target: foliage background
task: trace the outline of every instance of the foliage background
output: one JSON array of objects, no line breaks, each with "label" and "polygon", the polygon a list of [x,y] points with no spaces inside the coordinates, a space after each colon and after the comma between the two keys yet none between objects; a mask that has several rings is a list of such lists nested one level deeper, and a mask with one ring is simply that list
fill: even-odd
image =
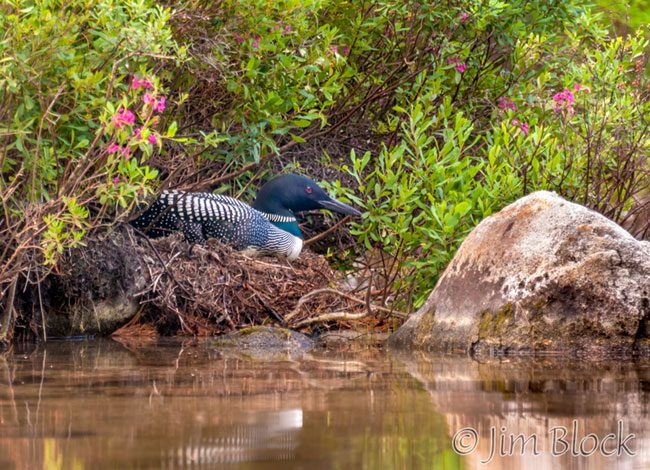
[{"label": "foliage background", "polygon": [[[372,265],[385,302],[408,308],[420,305],[465,236],[480,220],[528,192],[547,188],[595,209],[626,226],[638,237],[648,237],[649,162],[647,53],[648,30],[642,2],[634,2],[630,10],[640,27],[610,29],[603,17],[581,1],[474,0],[445,2],[310,0],[228,0],[213,2],[190,0],[160,4],[151,0],[12,1],[0,5],[0,195],[0,303],[10,312],[18,287],[37,283],[56,267],[62,253],[88,236],[125,220],[135,206],[163,187],[217,191],[250,200],[256,186],[271,173],[290,170],[307,173],[364,211],[363,219],[352,223],[351,237],[340,230],[329,253],[341,267]],[[306,217],[305,229],[315,222],[331,224],[330,218]],[[115,120],[127,110],[134,113],[133,123]],[[616,13],[622,10],[602,3],[600,7]],[[147,81],[148,87],[134,85],[134,79]],[[157,109],[163,95],[167,104]]]}]

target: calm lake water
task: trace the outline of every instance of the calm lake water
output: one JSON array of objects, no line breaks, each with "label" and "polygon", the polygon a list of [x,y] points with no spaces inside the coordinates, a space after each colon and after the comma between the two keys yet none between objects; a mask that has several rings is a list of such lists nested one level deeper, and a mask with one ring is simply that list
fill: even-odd
[{"label": "calm lake water", "polygon": [[[0,358],[0,469],[201,468],[264,469],[277,468],[332,469],[450,469],[473,468],[500,469],[650,469],[650,362],[585,364],[554,360],[492,360],[482,363],[465,358],[422,355],[397,355],[374,349],[310,352],[297,359],[279,356],[265,361],[220,352],[208,342],[162,342],[137,346],[107,340],[57,342],[21,347]],[[528,439],[523,455],[516,436],[521,434]],[[589,456],[572,456],[571,451],[588,454],[596,443],[600,447]],[[493,441],[495,456],[490,459]]]}]

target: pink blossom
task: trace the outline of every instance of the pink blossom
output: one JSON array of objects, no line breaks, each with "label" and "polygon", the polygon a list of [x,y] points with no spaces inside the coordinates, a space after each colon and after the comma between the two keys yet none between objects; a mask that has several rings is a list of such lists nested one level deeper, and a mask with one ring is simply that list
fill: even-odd
[{"label": "pink blossom", "polygon": [[122,148],[121,148],[120,152],[123,157],[127,159],[129,158],[131,153],[131,149],[128,147],[124,147]]},{"label": "pink blossom", "polygon": [[234,37],[238,44],[242,44],[245,40],[244,36],[241,35],[237,33],[233,33],[233,37]]},{"label": "pink blossom", "polygon": [[149,80],[145,79],[141,79],[136,76],[134,76],[131,85],[131,89],[136,90],[142,87],[149,90],[153,89],[153,85]]},{"label": "pink blossom", "polygon": [[567,115],[572,116],[574,113],[573,105],[574,101],[574,93],[567,88],[564,88],[563,92],[556,93],[552,98],[555,102],[553,106],[554,111]]},{"label": "pink blossom", "polygon": [[154,106],[155,110],[160,113],[163,112],[166,107],[166,100],[165,96],[161,96],[160,98]]},{"label": "pink blossom", "polygon": [[153,133],[149,135],[147,140],[150,144],[154,145],[157,143],[157,139],[155,133],[154,135]]},{"label": "pink blossom", "polygon": [[330,48],[331,50],[334,54],[338,54],[338,46],[336,45],[332,45]]},{"label": "pink blossom", "polygon": [[350,50],[348,46],[343,46],[342,49],[342,55],[348,56],[347,55],[349,54],[349,50]]},{"label": "pink blossom", "polygon": [[111,121],[114,126],[118,129],[128,124],[133,124],[135,121],[135,117],[134,113],[127,109],[123,110],[124,109],[120,107],[117,113],[111,117]]},{"label": "pink blossom", "polygon": [[136,129],[135,128],[134,135],[137,138],[135,139],[141,140],[142,138],[142,133],[141,135],[142,129],[141,127]]},{"label": "pink blossom", "polygon": [[510,99],[506,97],[499,97],[497,101],[498,107],[503,110],[511,110],[516,111],[517,108],[515,102]]},{"label": "pink blossom", "polygon": [[289,34],[291,31],[291,27],[290,25],[286,25],[284,28],[284,34]]},{"label": "pink blossom", "polygon": [[463,12],[460,16],[459,21],[460,19],[460,23],[462,23],[466,22],[469,17],[470,16],[468,12]]},{"label": "pink blossom", "polygon": [[454,69],[461,73],[464,73],[466,69],[466,64],[464,63],[460,63],[456,65],[455,64]]},{"label": "pink blossom", "polygon": [[447,60],[448,65],[449,64],[454,64],[459,62],[459,59],[455,57],[452,57]]},{"label": "pink blossom", "polygon": [[512,121],[512,125],[519,128],[522,133],[526,136],[528,134],[529,130],[529,124],[525,122],[521,122],[517,119],[513,119]]},{"label": "pink blossom", "polygon": [[118,152],[121,150],[121,147],[117,144],[115,142],[111,142],[107,148],[107,152],[110,154]]},{"label": "pink blossom", "polygon": [[252,45],[252,46],[254,49],[258,49],[260,45],[260,36],[258,36],[253,40]]},{"label": "pink blossom", "polygon": [[119,176],[115,176],[112,181],[114,185],[118,185],[120,183],[120,179]]},{"label": "pink blossom", "polygon": [[153,95],[149,93],[145,93],[143,97],[143,102],[147,105],[154,106],[156,103],[155,95]]}]

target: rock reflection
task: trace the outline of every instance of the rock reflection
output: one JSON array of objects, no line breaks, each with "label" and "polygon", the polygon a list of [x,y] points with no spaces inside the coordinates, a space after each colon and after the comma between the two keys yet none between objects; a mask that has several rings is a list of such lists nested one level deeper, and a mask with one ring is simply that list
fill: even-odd
[{"label": "rock reflection", "polygon": [[[468,468],[495,469],[603,469],[622,468],[650,469],[650,389],[650,362],[630,363],[604,362],[596,363],[574,362],[564,359],[496,359],[481,363],[468,359],[441,357],[432,358],[422,354],[400,356],[400,362],[429,392],[434,409],[443,414],[450,431],[450,438],[463,429],[475,430],[478,438],[476,448],[469,453],[472,436],[464,438],[468,453],[465,462]],[[623,449],[621,455],[606,456],[599,450],[591,452],[597,437],[599,444],[609,433],[636,436],[627,447],[637,455],[631,456]],[[606,453],[617,449],[617,441],[609,438],[603,447]],[[522,455],[522,437],[529,440]],[[581,440],[592,432],[595,436],[586,439],[580,449]],[[568,448],[561,442],[561,438],[568,443]],[[624,427],[620,434],[619,422]],[[540,455],[534,455],[534,446]],[[577,439],[573,441],[574,429]]]}]

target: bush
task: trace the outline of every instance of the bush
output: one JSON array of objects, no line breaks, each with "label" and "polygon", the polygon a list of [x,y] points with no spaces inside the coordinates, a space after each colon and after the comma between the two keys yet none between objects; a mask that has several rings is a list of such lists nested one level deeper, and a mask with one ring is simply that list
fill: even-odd
[{"label": "bush", "polygon": [[[151,68],[165,59],[177,63],[182,57],[182,50],[177,47],[167,26],[169,12],[153,3],[135,0],[123,2],[75,0],[71,2],[5,2],[0,8],[0,49],[3,58],[0,62],[0,111],[2,150],[0,157],[2,205],[0,209],[0,244],[3,248],[0,254],[0,301],[12,296],[19,278],[26,282],[39,282],[65,249],[78,245],[89,230],[117,221],[135,201],[151,192],[156,172],[145,165],[163,135],[158,114],[162,109],[162,87]],[[143,80],[155,102],[143,103],[143,85],[135,86],[134,80]]]},{"label": "bush", "polygon": [[[510,13],[521,14],[514,1],[506,13],[484,8],[463,16],[463,27],[472,22],[471,32],[484,40],[468,40],[464,34],[436,47],[448,53],[430,65],[431,70],[395,94],[395,105],[378,122],[379,130],[397,136],[376,155],[352,156],[352,167],[346,168],[360,184],[357,193],[336,188],[365,210],[364,221],[354,226],[354,232],[368,249],[379,249],[398,259],[382,277],[394,280],[394,294],[401,293],[401,303],[421,305],[466,234],[482,219],[520,196],[545,188],[588,206],[621,223],[639,213],[647,204],[634,206],[636,199],[650,190],[648,114],[649,85],[644,74],[648,42],[642,34],[612,40],[588,12],[574,9],[568,4],[543,18],[531,10],[528,21],[539,25],[538,34],[526,33]],[[445,36],[454,38],[460,21],[452,22]],[[640,237],[649,234],[647,223],[634,234]],[[543,30],[551,17],[556,32]]]}]

